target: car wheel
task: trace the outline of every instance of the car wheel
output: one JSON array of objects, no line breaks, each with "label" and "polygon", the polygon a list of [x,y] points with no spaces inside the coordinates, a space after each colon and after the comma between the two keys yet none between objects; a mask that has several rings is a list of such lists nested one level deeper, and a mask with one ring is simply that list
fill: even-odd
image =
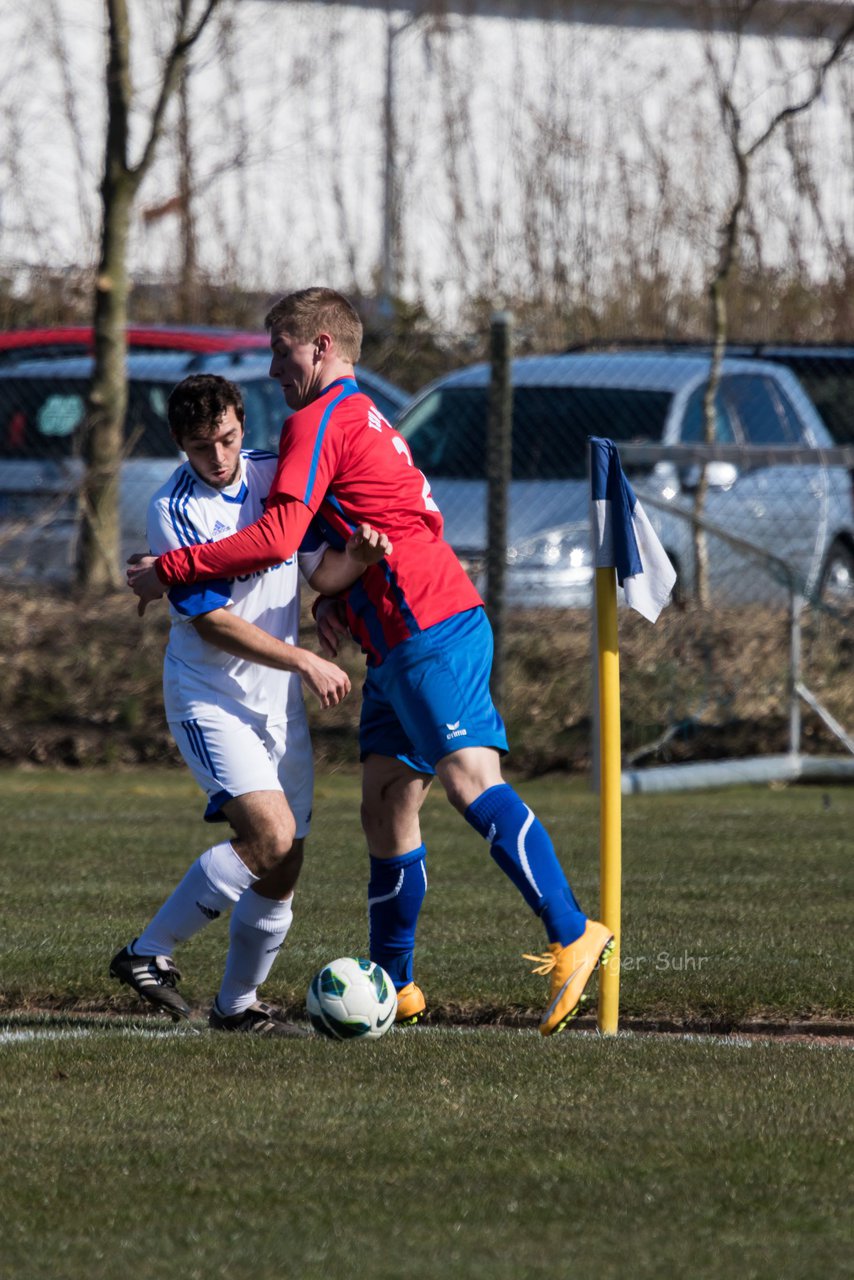
[{"label": "car wheel", "polygon": [[854,602],[854,552],[851,547],[838,538],[830,548],[821,573],[819,593],[820,599],[832,604],[845,604]]}]

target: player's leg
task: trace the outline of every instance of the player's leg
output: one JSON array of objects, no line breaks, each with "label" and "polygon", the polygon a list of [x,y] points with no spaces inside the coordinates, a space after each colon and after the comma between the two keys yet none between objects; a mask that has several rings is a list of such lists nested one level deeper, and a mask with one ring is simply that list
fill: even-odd
[{"label": "player's leg", "polygon": [[[181,976],[173,958],[175,949],[232,908],[256,877],[231,840],[221,840],[207,849],[198,857],[140,935],[114,956],[110,966],[111,975],[135,990],[145,1000],[175,1017],[189,1017],[189,1008],[175,987]],[[269,771],[268,755],[253,726],[243,717],[213,706],[201,717],[169,725],[186,764],[208,798],[205,821],[225,822],[223,806],[243,790],[254,790],[259,769]],[[275,773],[269,785],[279,789]]]},{"label": "player's leg", "polygon": [[[276,790],[257,791],[230,800],[222,807],[236,834],[235,848],[256,877],[237,902],[231,916],[229,948],[222,983],[211,1012],[210,1024],[214,1029],[279,1035],[298,1033],[298,1029],[283,1020],[270,1006],[257,1001],[258,988],[267,979],[292,923],[294,890],[302,865],[305,839],[310,825],[313,784],[313,767],[307,722],[301,717],[266,727],[261,735],[269,760],[266,782],[278,784]],[[286,785],[294,808],[283,790]]]},{"label": "player's leg", "polygon": [[535,972],[551,976],[549,1002],[540,1023],[540,1032],[546,1036],[562,1029],[580,1010],[584,990],[601,960],[606,962],[613,946],[613,935],[602,923],[585,918],[562,870],[547,831],[531,809],[502,778],[497,753],[488,748],[469,748],[452,753],[436,763],[437,773],[452,803],[490,844],[491,855],[543,921],[549,942],[544,955],[525,957],[537,961]]},{"label": "player's leg", "polygon": [[398,994],[397,1023],[412,1024],[425,1015],[426,1003],[423,993],[413,980],[413,962],[417,922],[427,889],[426,852],[421,836],[419,813],[432,779],[396,758],[372,754],[363,761],[362,790],[362,822],[370,856],[370,876],[368,890],[370,957],[389,973]]},{"label": "player's leg", "polygon": [[[399,646],[392,656],[396,666],[396,710],[418,753],[433,765],[452,803],[489,843],[491,855],[544,924],[550,948],[540,967],[556,973],[552,981],[552,997],[541,1027],[545,1035],[559,1029],[577,1012],[584,988],[611,939],[607,929],[587,919],[575,899],[545,827],[501,774],[500,755],[506,748],[505,732],[488,690],[492,661],[492,635],[483,610],[473,610],[444,622]],[[564,981],[564,973],[574,975],[571,982]]]},{"label": "player's leg", "polygon": [[416,753],[389,699],[383,666],[368,669],[363,687],[359,737],[363,769],[362,822],[370,854],[369,907],[370,956],[391,974],[398,994],[397,1022],[404,1025],[419,1021],[427,1011],[424,995],[413,979],[413,960],[417,922],[427,889],[426,850],[421,836],[419,813],[433,776],[433,768]]},{"label": "player's leg", "polygon": [[533,911],[542,919],[549,942],[560,942],[564,947],[585,932],[586,920],[568,883],[547,830],[530,808],[502,777],[499,753],[490,747],[469,747],[449,754],[436,763],[437,774],[452,804],[489,844],[492,857],[517,888]]}]

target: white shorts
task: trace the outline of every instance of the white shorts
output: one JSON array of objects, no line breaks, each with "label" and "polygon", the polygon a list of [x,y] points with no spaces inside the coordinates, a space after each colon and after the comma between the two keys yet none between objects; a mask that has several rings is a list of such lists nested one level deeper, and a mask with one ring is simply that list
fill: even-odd
[{"label": "white shorts", "polygon": [[255,791],[284,791],[296,822],[296,837],[301,838],[309,833],[313,796],[313,757],[308,723],[303,715],[271,723],[266,717],[245,712],[239,717],[221,706],[210,706],[196,712],[193,719],[169,722],[169,727],[185,761],[209,801],[204,816],[206,821],[227,821],[221,807],[233,798]]}]

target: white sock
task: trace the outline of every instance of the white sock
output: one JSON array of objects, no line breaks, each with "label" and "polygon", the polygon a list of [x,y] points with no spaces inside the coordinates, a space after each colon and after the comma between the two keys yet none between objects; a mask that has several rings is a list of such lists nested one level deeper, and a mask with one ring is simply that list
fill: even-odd
[{"label": "white sock", "polygon": [[230,944],[222,984],[216,999],[218,1010],[227,1017],[241,1013],[256,1000],[258,986],[265,981],[291,926],[293,893],[283,901],[274,900],[263,897],[250,888],[243,893],[232,914],[230,929]]},{"label": "white sock", "polygon": [[256,879],[235,852],[230,842],[224,842],[205,851],[190,867],[182,880],[132,946],[132,953],[139,955],[173,955],[174,948],[194,935],[238,901],[241,895]]}]

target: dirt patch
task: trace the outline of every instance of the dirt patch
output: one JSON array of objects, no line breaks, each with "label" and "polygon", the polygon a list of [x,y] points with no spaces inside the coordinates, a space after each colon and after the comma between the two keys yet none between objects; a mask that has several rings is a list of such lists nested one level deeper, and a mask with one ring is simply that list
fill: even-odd
[{"label": "dirt patch", "polygon": [[[646,1036],[749,1039],[755,1041],[820,1044],[854,1049],[854,1023],[825,1019],[788,1021],[771,1018],[755,1018],[741,1022],[731,1020],[639,1018],[628,1017],[620,1020],[619,1031]],[[119,1007],[100,1001],[66,1000],[13,1006],[0,1001],[0,1022],[12,1029],[38,1026],[95,1027],[127,1022],[129,1018],[135,1022],[161,1025],[168,1021],[164,1016],[141,1004]],[[464,1009],[448,1005],[439,1005],[432,1009],[421,1026],[446,1027],[463,1029],[536,1030],[540,1012],[522,1007],[484,1007]],[[597,1029],[596,1017],[586,1013],[572,1024],[571,1032],[595,1033]],[[191,1023],[199,1028],[207,1025],[208,1006],[191,1009]],[[305,1020],[305,1007],[295,1004],[282,1007],[282,1012],[289,1018]]]}]

